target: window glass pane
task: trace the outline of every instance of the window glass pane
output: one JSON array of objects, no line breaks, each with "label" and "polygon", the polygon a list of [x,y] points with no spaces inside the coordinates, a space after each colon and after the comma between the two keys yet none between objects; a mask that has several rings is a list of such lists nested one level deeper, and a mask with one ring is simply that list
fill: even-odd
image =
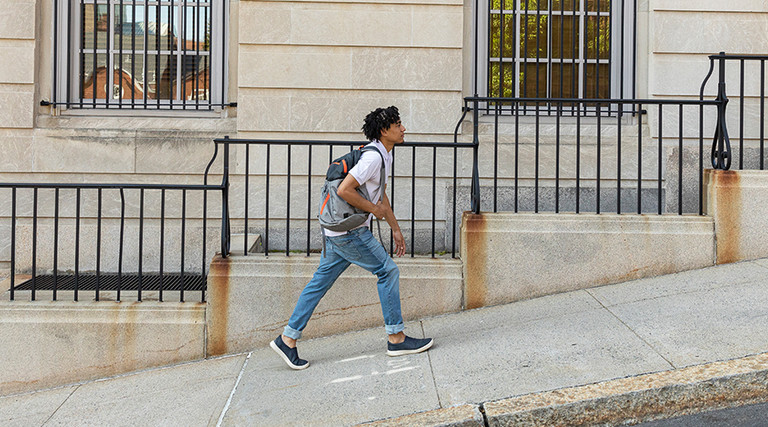
[{"label": "window glass pane", "polygon": [[561,16],[557,15],[552,17],[553,21],[552,30],[552,58],[567,58],[569,59],[578,58],[579,23],[578,18],[571,15]]},{"label": "window glass pane", "polygon": [[152,50],[157,50],[158,48],[162,50],[171,50],[173,43],[170,30],[172,27],[170,23],[170,5],[162,5],[161,7],[153,6],[148,6],[148,21],[146,30],[147,38],[147,49]]},{"label": "window glass pane", "polygon": [[114,56],[114,63],[115,63],[113,92],[114,99],[143,99],[143,66],[144,56],[138,53],[134,56],[129,53],[123,53],[121,62],[120,54]]},{"label": "window glass pane", "polygon": [[551,97],[562,98],[574,98],[578,97],[578,78],[577,80],[578,67],[571,63],[563,63],[562,66],[558,63],[553,63],[551,67]]},{"label": "window glass pane", "polygon": [[610,54],[610,41],[609,18],[606,16],[600,16],[598,21],[598,16],[589,16],[586,21],[586,38],[585,42],[586,46],[586,55],[588,59],[594,59],[599,48],[600,59],[608,59]]},{"label": "window glass pane", "polygon": [[524,14],[521,18],[520,41],[520,47],[521,57],[534,58],[543,58],[547,57],[548,45],[547,39],[548,23],[548,15],[529,14]]},{"label": "window glass pane", "polygon": [[94,99],[94,92],[97,99],[106,99],[107,88],[108,84],[108,68],[106,62],[107,54],[97,54],[95,68],[94,67],[94,55],[90,53],[83,55],[83,70],[81,77],[82,99]]},{"label": "window glass pane", "polygon": [[[586,64],[585,89],[584,98],[610,98],[609,78],[610,74],[610,69],[608,64],[599,64],[599,75],[598,77],[596,64],[592,63],[590,64]],[[596,92],[596,86],[599,85],[599,91]]]},{"label": "window glass pane", "polygon": [[520,90],[519,92],[521,97],[547,97],[547,63],[524,63],[520,65]]},{"label": "window glass pane", "polygon": [[122,44],[123,51],[142,50],[146,31],[146,24],[144,20],[144,5],[138,5],[123,4],[122,11],[119,5],[115,6],[113,18],[114,22],[114,41],[113,43],[114,49],[120,49]]},{"label": "window glass pane", "polygon": [[490,5],[492,10],[500,10],[502,7],[502,2],[503,4],[503,9],[506,10],[514,10],[517,3],[517,0],[491,0],[491,1]]},{"label": "window glass pane", "polygon": [[514,97],[513,93],[514,63],[508,62],[503,63],[502,69],[504,74],[500,74],[499,63],[497,62],[491,63],[489,81],[490,83],[489,92],[491,96],[504,97]]},{"label": "window glass pane", "polygon": [[587,11],[595,11],[606,12],[610,11],[610,0],[587,0]]},{"label": "window glass pane", "polygon": [[[149,80],[148,89],[152,91],[154,99],[176,99],[176,83],[177,79],[176,60],[176,56],[167,55],[151,56],[148,63],[153,71],[153,79]],[[159,73],[157,70],[159,67]]]},{"label": "window glass pane", "polygon": [[578,0],[574,1],[575,0],[552,0],[552,10],[561,10],[572,11],[574,8],[579,9],[579,4]]},{"label": "window glass pane", "polygon": [[98,49],[102,49],[106,48],[107,44],[108,24],[107,15],[107,5],[101,5],[83,4],[83,47],[87,50],[92,50],[95,44]]},{"label": "window glass pane", "polygon": [[[514,41],[515,37],[514,26],[515,24],[513,15],[509,14],[504,14],[504,20],[505,24],[503,30],[504,43],[503,44],[503,56],[508,58],[514,56]],[[500,18],[500,14],[491,14],[491,24],[490,43],[491,51],[490,56],[494,58],[499,57],[499,41],[502,34],[500,26],[499,28]]]}]

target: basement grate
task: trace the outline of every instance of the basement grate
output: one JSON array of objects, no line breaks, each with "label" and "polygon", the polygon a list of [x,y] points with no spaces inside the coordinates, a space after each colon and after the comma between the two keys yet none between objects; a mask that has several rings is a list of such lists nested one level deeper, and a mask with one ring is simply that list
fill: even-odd
[{"label": "basement grate", "polygon": [[[160,275],[159,273],[143,273],[140,278],[138,273],[125,273],[121,275],[110,273],[101,275],[91,274],[81,274],[77,276],[73,274],[59,274],[56,279],[53,275],[38,275],[14,287],[16,291],[33,290],[33,281],[35,290],[53,290],[55,285],[56,290],[75,290],[77,283],[77,290],[94,291],[98,288],[101,291],[132,290],[138,290],[140,283],[142,291],[159,291],[162,286],[162,291],[182,291],[182,276],[178,273],[168,273]],[[183,275],[183,291],[201,291],[206,289],[206,279],[204,275],[191,273]]]}]

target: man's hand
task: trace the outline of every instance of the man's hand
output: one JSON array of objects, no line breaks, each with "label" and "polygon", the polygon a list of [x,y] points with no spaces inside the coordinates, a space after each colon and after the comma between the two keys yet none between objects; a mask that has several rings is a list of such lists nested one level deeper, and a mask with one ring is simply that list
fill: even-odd
[{"label": "man's hand", "polygon": [[403,236],[400,230],[396,230],[398,231],[393,231],[393,237],[395,244],[395,252],[398,257],[405,255],[406,249],[405,241]]}]

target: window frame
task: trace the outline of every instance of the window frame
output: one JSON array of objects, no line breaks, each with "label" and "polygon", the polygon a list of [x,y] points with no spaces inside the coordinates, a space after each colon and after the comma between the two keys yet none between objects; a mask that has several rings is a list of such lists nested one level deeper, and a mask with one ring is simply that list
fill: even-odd
[{"label": "window frame", "polygon": [[[62,111],[77,113],[84,111],[130,111],[135,113],[148,111],[169,113],[174,112],[219,112],[229,105],[227,101],[229,68],[228,57],[229,6],[227,0],[208,0],[207,4],[199,0],[55,0],[54,25],[55,34],[53,69],[54,86],[52,90],[54,99],[53,105]],[[94,51],[100,56],[108,55],[107,69],[117,64],[115,57],[119,56],[119,48],[115,48],[115,8],[133,6],[144,8],[144,17],[148,17],[150,6],[172,6],[174,10],[174,26],[179,34],[185,34],[184,19],[179,19],[178,11],[191,6],[210,9],[210,51],[206,54],[184,50],[179,42],[174,50],[145,48],[147,36],[136,37],[136,50],[123,50],[123,56],[143,56],[171,54],[176,57],[176,87],[184,86],[180,78],[184,64],[182,57],[191,55],[210,58],[210,87],[208,100],[182,100],[182,92],[177,90],[174,100],[151,98],[145,95],[140,99],[128,98],[116,99],[107,94],[107,98],[81,98],[81,55],[92,55]],[[102,48],[81,49],[85,5],[108,6],[107,46]],[[148,61],[144,60],[142,70],[135,70],[147,77]],[[114,73],[107,72],[109,79],[106,86],[113,87]]]}]

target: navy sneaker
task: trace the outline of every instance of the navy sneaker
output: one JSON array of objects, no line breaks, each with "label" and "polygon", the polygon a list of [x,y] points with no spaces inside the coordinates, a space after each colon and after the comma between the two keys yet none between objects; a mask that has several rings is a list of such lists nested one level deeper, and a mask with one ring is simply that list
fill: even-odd
[{"label": "navy sneaker", "polygon": [[309,362],[298,357],[297,349],[288,347],[283,341],[280,334],[274,341],[270,343],[270,347],[277,353],[279,354],[289,367],[295,370],[301,370],[309,367]]},{"label": "navy sneaker", "polygon": [[394,344],[390,342],[387,343],[387,356],[396,356],[419,353],[427,350],[433,346],[433,338],[419,339],[406,336],[404,341],[398,344]]}]

